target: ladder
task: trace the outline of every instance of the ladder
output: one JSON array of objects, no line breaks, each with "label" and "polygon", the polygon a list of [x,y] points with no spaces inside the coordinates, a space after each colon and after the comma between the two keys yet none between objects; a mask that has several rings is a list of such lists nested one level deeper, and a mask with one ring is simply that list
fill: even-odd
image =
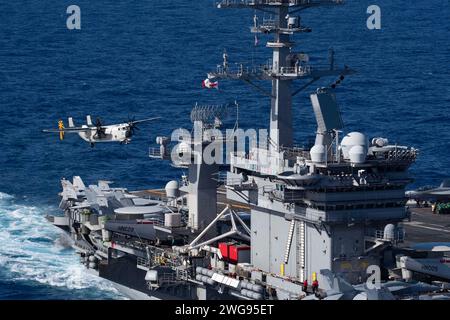
[{"label": "ladder", "polygon": [[297,264],[298,264],[297,268],[298,272],[297,276],[301,282],[303,282],[305,277],[305,223],[306,222],[302,221],[298,224],[296,232],[297,238],[297,247],[296,245],[297,253]]},{"label": "ladder", "polygon": [[291,246],[294,232],[295,228],[295,221],[296,220],[292,219],[290,224],[288,236],[285,253],[284,259],[284,263],[285,265],[288,264],[289,259],[290,251]]}]

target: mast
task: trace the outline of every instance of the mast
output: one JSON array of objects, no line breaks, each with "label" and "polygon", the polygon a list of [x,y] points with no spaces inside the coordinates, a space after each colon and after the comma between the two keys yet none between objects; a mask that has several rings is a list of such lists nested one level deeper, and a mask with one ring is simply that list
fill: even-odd
[{"label": "mast", "polygon": [[[292,147],[293,143],[292,114],[292,98],[291,89],[292,79],[282,79],[276,76],[272,81],[271,111],[270,116],[270,131],[269,135],[271,143],[268,146],[275,147]],[[273,72],[276,74],[287,67],[287,58],[290,52],[291,47],[290,34],[282,34],[278,28],[275,33],[275,38],[273,43],[267,43],[267,46],[273,48]],[[276,25],[280,28],[286,29],[289,10],[287,6],[280,6],[275,10],[277,11],[276,20]]]},{"label": "mast", "polygon": [[[343,4],[343,0],[223,0],[217,4],[217,8],[248,8],[273,14],[274,19],[264,19],[261,23],[255,15],[254,24],[251,29],[251,33],[273,34],[273,41],[267,42],[266,47],[271,48],[273,52],[271,65],[258,68],[245,68],[241,65],[237,70],[232,70],[228,66],[218,67],[217,71],[208,74],[208,78],[216,78],[242,80],[263,92],[266,91],[253,82],[257,80],[268,80],[272,82],[272,90],[264,93],[271,98],[269,149],[273,152],[279,152],[284,148],[289,148],[293,146],[292,103],[292,97],[323,76],[344,75],[354,73],[348,68],[334,69],[334,61],[330,63],[329,69],[322,70],[310,67],[307,63],[307,58],[302,61],[301,54],[295,54],[292,50],[295,44],[291,40],[291,36],[295,33],[306,33],[311,32],[310,28],[305,27],[300,24],[300,18],[294,15],[295,13],[308,8],[323,6],[331,6]],[[308,83],[293,92],[293,80],[310,79]]]}]

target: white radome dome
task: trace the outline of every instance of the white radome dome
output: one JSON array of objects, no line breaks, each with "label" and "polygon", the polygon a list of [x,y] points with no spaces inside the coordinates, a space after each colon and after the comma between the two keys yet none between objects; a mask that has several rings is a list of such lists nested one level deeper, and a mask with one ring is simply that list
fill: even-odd
[{"label": "white radome dome", "polygon": [[388,240],[390,241],[395,240],[395,235],[396,229],[395,225],[391,224],[387,224],[384,229],[384,231],[383,236],[384,240]]},{"label": "white radome dome", "polygon": [[349,152],[349,158],[352,163],[358,163],[356,164],[364,163],[366,159],[367,152],[366,148],[360,145],[356,145],[352,147]]},{"label": "white radome dome", "polygon": [[318,163],[326,161],[325,160],[325,156],[326,150],[324,145],[317,144],[312,147],[310,151],[311,160],[314,162],[318,162]]},{"label": "white radome dome", "polygon": [[165,187],[166,196],[169,198],[174,198],[178,197],[179,191],[179,186],[178,181],[172,180],[167,183]]},{"label": "white radome dome", "polygon": [[366,154],[367,153],[369,142],[366,136],[363,134],[359,132],[352,132],[348,134],[342,139],[342,140],[340,145],[344,159],[348,160],[351,158],[350,157],[349,153],[353,146],[362,146],[364,149]]}]

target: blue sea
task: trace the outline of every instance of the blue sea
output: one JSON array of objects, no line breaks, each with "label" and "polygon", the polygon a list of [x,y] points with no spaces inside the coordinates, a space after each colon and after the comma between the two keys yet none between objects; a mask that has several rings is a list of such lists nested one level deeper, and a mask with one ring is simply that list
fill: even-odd
[{"label": "blue sea", "polygon": [[[221,81],[219,90],[202,90],[201,82],[222,60],[222,53],[226,48],[231,63],[263,64],[270,56],[270,50],[264,47],[264,37],[260,37],[260,46],[254,47],[254,36],[248,32],[255,13],[251,10],[215,10],[212,0],[130,0],[126,1],[84,0],[0,1],[0,299],[119,299],[124,298],[110,283],[85,273],[61,232],[46,222],[44,215],[58,212],[60,178],[81,175],[87,184],[105,178],[130,189],[162,187],[169,179],[178,178],[182,172],[161,161],[150,160],[147,154],[157,135],[168,135],[176,128],[190,128],[189,113],[194,103],[221,104],[236,100],[240,103],[240,127],[260,129],[267,126],[270,106],[269,100],[244,84]],[[313,28],[313,33],[296,37],[297,50],[309,53],[312,64],[326,64],[329,47],[335,49],[336,64],[347,65],[359,71],[346,79],[337,91],[347,131],[364,131],[369,137],[382,136],[395,143],[414,146],[420,150],[420,156],[410,172],[416,181],[409,188],[425,185],[436,185],[449,176],[450,158],[450,9],[448,0],[412,1],[349,1],[345,6],[302,11],[302,23]],[[58,119],[73,116],[76,125],[84,123],[86,114],[101,118],[106,123],[117,123],[132,117],[141,118],[161,116],[162,120],[142,125],[131,145],[99,144],[92,148],[75,136],[69,136],[61,143],[56,135],[41,133],[41,129],[56,128]],[[308,96],[312,87],[294,98],[296,141],[301,145],[314,137],[315,123]],[[81,8],[81,30],[68,30],[66,8],[74,3]],[[381,30],[367,30],[367,6],[377,4],[381,9]],[[323,79],[317,86],[328,85],[336,79]]]}]

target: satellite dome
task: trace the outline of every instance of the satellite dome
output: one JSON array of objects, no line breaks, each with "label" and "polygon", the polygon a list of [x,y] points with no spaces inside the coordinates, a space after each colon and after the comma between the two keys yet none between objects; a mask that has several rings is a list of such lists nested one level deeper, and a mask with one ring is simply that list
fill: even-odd
[{"label": "satellite dome", "polygon": [[326,154],[325,146],[323,145],[317,144],[313,146],[310,151],[311,159],[314,162],[324,162],[325,160],[325,152]]},{"label": "satellite dome", "polygon": [[378,147],[383,147],[388,145],[389,144],[389,140],[385,138],[373,138],[372,141],[372,145]]},{"label": "satellite dome", "polygon": [[384,233],[383,236],[384,240],[386,240],[391,241],[395,239],[395,235],[396,229],[395,225],[391,224],[387,224],[384,229]]},{"label": "satellite dome", "polygon": [[341,142],[341,148],[344,159],[348,160],[351,158],[350,157],[349,153],[353,146],[362,146],[364,149],[366,154],[367,152],[369,143],[368,140],[365,135],[359,132],[351,132],[344,137]]},{"label": "satellite dome", "polygon": [[179,186],[178,181],[172,180],[167,183],[165,187],[166,196],[169,198],[174,198],[178,197],[179,193]]},{"label": "satellite dome", "polygon": [[356,145],[352,147],[349,152],[349,158],[352,163],[358,163],[356,164],[364,163],[366,159],[367,151],[364,146],[358,145]]}]

